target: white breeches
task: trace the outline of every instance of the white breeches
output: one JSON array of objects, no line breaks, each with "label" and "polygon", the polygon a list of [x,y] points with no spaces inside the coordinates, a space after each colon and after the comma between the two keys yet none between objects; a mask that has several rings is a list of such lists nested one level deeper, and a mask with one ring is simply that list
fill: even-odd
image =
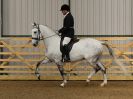
[{"label": "white breeches", "polygon": [[67,37],[65,37],[63,41],[63,47],[66,43],[67,45],[71,40],[71,38]]}]

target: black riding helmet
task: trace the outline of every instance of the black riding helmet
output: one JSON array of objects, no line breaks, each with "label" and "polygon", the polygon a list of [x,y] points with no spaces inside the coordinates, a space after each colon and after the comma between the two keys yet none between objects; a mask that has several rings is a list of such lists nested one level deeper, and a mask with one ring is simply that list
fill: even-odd
[{"label": "black riding helmet", "polygon": [[64,4],[63,6],[62,4],[60,11],[65,10],[70,11],[70,7],[66,4]]}]

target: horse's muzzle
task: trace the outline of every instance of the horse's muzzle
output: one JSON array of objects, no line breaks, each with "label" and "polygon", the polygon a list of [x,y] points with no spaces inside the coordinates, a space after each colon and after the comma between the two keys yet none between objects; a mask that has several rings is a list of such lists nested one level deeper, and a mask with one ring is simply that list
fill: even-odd
[{"label": "horse's muzzle", "polygon": [[34,47],[38,46],[36,45],[38,44],[33,44]]}]

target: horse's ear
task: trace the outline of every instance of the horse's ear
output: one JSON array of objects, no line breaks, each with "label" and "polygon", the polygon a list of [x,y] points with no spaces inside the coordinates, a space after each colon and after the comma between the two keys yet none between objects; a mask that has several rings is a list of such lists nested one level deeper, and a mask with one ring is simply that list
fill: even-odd
[{"label": "horse's ear", "polygon": [[37,27],[37,25],[35,22],[33,23],[32,24],[33,27]]},{"label": "horse's ear", "polygon": [[37,26],[37,23],[34,22],[34,26]]}]

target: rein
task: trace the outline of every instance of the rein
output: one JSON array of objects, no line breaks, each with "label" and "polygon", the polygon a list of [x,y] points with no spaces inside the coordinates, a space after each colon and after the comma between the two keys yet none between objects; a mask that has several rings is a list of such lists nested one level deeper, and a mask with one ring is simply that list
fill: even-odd
[{"label": "rein", "polygon": [[40,40],[42,40],[53,37],[54,36],[59,34],[55,34],[44,38],[43,36],[42,39]]},{"label": "rein", "polygon": [[37,38],[33,38],[31,39],[40,40],[38,41],[42,40],[53,37],[53,36],[58,35],[60,34],[56,33],[53,35],[46,37],[44,38],[41,34],[41,38],[40,36],[41,32],[39,26],[38,26],[37,30],[38,28],[38,33]]},{"label": "rein", "polygon": [[37,38],[33,38],[31,39],[40,40],[38,41],[42,40],[53,37],[54,36],[59,34],[55,34],[44,38],[43,36],[40,38],[41,37]]}]

